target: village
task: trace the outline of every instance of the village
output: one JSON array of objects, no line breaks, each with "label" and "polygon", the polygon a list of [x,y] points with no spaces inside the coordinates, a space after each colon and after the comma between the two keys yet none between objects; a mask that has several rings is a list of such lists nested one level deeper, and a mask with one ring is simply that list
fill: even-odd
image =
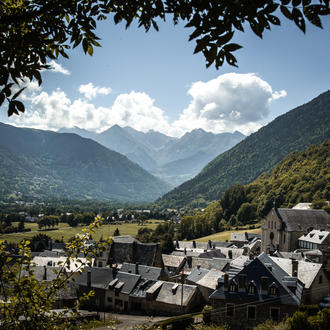
[{"label": "village", "polygon": [[[172,316],[201,312],[204,308],[204,316],[211,324],[227,324],[232,329],[252,328],[258,324],[269,319],[277,322],[293,314],[302,305],[318,305],[322,307],[330,307],[330,216],[325,210],[310,209],[309,203],[301,203],[292,208],[279,208],[273,207],[264,220],[261,234],[232,232],[230,241],[173,241],[175,249],[171,254],[162,254],[159,243],[143,243],[130,236],[114,236],[111,243],[100,255],[92,259],[92,267],[85,266],[84,272],[80,273],[81,263],[73,261],[65,271],[76,280],[68,283],[66,288],[58,293],[54,309],[73,308],[77,299],[93,289],[94,295],[79,307],[83,310],[98,313],[104,312],[132,314],[150,316]],[[51,281],[57,276],[54,270],[59,269],[66,258],[66,244],[48,241],[43,252],[33,252],[34,277],[40,281]],[[90,240],[85,240],[83,244],[91,248],[96,243]],[[79,260],[86,261],[86,255],[80,255]]]}]

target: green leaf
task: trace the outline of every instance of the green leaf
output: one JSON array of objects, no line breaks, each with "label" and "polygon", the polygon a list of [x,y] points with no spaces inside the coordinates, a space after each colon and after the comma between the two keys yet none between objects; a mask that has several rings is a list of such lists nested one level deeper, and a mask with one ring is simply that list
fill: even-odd
[{"label": "green leaf", "polygon": [[241,48],[242,48],[242,46],[235,43],[230,43],[232,44],[228,44],[223,47],[224,51],[227,52],[232,52],[237,50]]},{"label": "green leaf", "polygon": [[276,25],[280,25],[281,23],[280,24],[280,19],[277,17],[273,15],[267,15],[268,20],[273,24]]},{"label": "green leaf", "polygon": [[293,20],[293,17],[291,13],[285,6],[281,6],[280,9],[282,13],[287,19],[292,20]]},{"label": "green leaf", "polygon": [[93,47],[90,45],[88,45],[87,52],[91,57],[93,54]]},{"label": "green leaf", "polygon": [[21,88],[17,93],[16,92],[12,98],[12,100],[14,100],[24,91],[26,87]]},{"label": "green leaf", "polygon": [[293,8],[292,13],[293,19],[295,23],[301,31],[305,33],[306,32],[305,21],[301,12],[297,8]]}]

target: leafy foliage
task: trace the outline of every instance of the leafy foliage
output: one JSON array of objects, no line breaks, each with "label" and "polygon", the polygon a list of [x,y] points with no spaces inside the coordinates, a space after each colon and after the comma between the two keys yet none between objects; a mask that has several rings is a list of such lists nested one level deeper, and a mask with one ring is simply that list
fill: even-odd
[{"label": "leafy foliage", "polygon": [[223,153],[212,161],[193,179],[185,183],[166,194],[157,202],[160,206],[173,208],[186,206],[191,208],[200,206],[204,206],[211,201],[219,199],[228,188],[237,184],[245,184],[251,182],[264,172],[269,172],[276,164],[293,151],[301,151],[313,144],[318,144],[330,138],[330,118],[329,114],[330,102],[330,91],[322,94],[308,103],[290,111],[276,119],[256,132],[248,137],[231,149]]},{"label": "leafy foliage", "polygon": [[244,32],[248,26],[261,39],[265,30],[270,30],[273,25],[280,25],[279,13],[292,22],[304,33],[306,29],[306,20],[318,27],[322,28],[321,17],[330,13],[329,6],[329,0],[311,1],[293,0],[281,0],[277,2],[269,0],[213,1],[133,0],[121,1],[101,0],[6,0],[0,2],[0,42],[2,46],[0,54],[0,107],[5,100],[9,103],[8,112],[9,116],[25,111],[24,104],[16,99],[23,90],[22,84],[25,78],[38,80],[39,86],[42,82],[41,71],[50,67],[47,61],[61,57],[68,58],[68,50],[81,45],[85,53],[92,55],[95,47],[100,46],[95,31],[97,22],[112,17],[115,24],[124,22],[127,29],[134,20],[147,31],[152,27],[158,31],[157,19],[164,20],[170,15],[176,25],[180,21],[186,22],[186,27],[193,29],[188,40],[196,40],[195,53],[202,52],[206,60],[207,68],[213,64],[218,68],[222,66],[226,60],[229,65],[237,66],[237,58],[232,54],[242,46],[231,41],[236,31]]},{"label": "leafy foliage", "polygon": [[[95,253],[88,248],[84,246],[84,239],[88,239],[93,231],[100,226],[101,220],[97,219],[84,231],[84,235],[75,237],[71,242],[66,244],[66,261],[61,265],[59,270],[54,270],[56,276],[54,280],[48,281],[38,281],[34,275],[32,256],[28,241],[23,241],[19,246],[18,256],[13,258],[7,250],[4,242],[0,241],[0,280],[1,294],[0,309],[1,327],[8,329],[47,329],[61,326],[68,327],[75,318],[79,303],[79,301],[72,311],[66,310],[59,313],[52,312],[52,309],[60,290],[64,290],[68,282],[73,280],[73,273],[66,272],[66,268],[70,268],[70,263],[74,261],[77,265],[77,271],[81,273],[86,265],[91,266],[92,256],[97,255],[104,250],[107,245],[111,243],[110,238],[104,242],[99,242],[95,248]],[[78,258],[80,251],[87,255],[86,262]],[[86,295],[81,299],[88,299],[93,293],[92,291]]]}]

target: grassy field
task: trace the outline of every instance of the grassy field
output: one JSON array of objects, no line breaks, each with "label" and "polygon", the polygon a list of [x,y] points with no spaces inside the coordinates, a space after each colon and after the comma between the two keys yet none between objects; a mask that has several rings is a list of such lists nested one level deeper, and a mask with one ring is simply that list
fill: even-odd
[{"label": "grassy field", "polygon": [[[45,234],[49,236],[54,240],[60,240],[63,238],[64,241],[66,241],[77,233],[81,233],[84,226],[72,227],[65,223],[60,223],[59,226],[54,229],[50,230],[39,230],[37,223],[26,223],[24,228],[31,228],[31,232],[21,233],[4,234],[0,234],[0,240],[6,240],[9,242],[19,243],[22,239],[31,239],[35,234],[41,233]],[[135,237],[138,231],[142,226],[135,223],[124,223],[126,224],[102,225],[93,235],[93,239],[99,239],[103,235],[104,238],[109,236],[113,236],[115,229],[118,228],[121,235],[130,235]],[[149,223],[143,225],[143,228],[155,229],[158,224],[162,222],[161,220],[151,220],[147,222]],[[13,223],[14,226],[17,226],[17,223]]]},{"label": "grassy field", "polygon": [[[238,230],[233,229],[231,230],[221,232],[217,233],[207,236],[197,239],[194,241],[204,242],[208,242],[209,240],[214,241],[226,241],[226,240],[230,241],[230,236],[232,232],[237,233],[242,233],[246,232],[253,233],[261,234],[261,228],[249,229],[248,230],[248,226],[244,226],[246,227],[242,227]],[[259,226],[261,226],[261,224],[257,224],[256,227]]]}]

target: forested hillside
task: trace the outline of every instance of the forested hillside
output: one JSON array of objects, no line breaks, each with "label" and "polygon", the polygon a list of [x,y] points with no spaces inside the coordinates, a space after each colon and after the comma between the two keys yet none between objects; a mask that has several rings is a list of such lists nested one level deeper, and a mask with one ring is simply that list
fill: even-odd
[{"label": "forested hillside", "polygon": [[107,200],[132,201],[151,201],[167,191],[168,185],[156,178],[121,154],[110,150],[92,140],[83,138],[75,134],[60,134],[54,132],[23,128],[18,128],[0,123],[0,199],[51,199],[55,198]]},{"label": "forested hillside", "polygon": [[231,149],[223,153],[212,161],[194,178],[184,183],[163,196],[158,202],[159,206],[175,208],[187,206],[189,207],[204,206],[209,202],[220,198],[227,188],[236,184],[244,184],[254,181],[262,172],[268,172],[279,162],[290,153],[294,151],[301,151],[313,144],[318,144],[330,138],[330,91],[327,91],[308,103],[296,108],[277,118],[265,126],[255,133],[249,136]]},{"label": "forested hillside", "polygon": [[277,165],[274,168],[269,175],[265,174],[260,175],[255,181],[247,185],[235,185],[231,187],[225,192],[220,200],[212,203],[202,212],[190,217],[185,217],[182,221],[181,230],[184,234],[182,238],[188,238],[204,236],[220,230],[227,226],[235,226],[250,223],[255,220],[261,219],[272,209],[274,200],[278,207],[291,207],[300,202],[313,202],[313,207],[318,208],[325,208],[328,212],[330,209],[326,202],[330,200],[330,139],[320,145],[312,146],[302,152],[293,152]]}]

